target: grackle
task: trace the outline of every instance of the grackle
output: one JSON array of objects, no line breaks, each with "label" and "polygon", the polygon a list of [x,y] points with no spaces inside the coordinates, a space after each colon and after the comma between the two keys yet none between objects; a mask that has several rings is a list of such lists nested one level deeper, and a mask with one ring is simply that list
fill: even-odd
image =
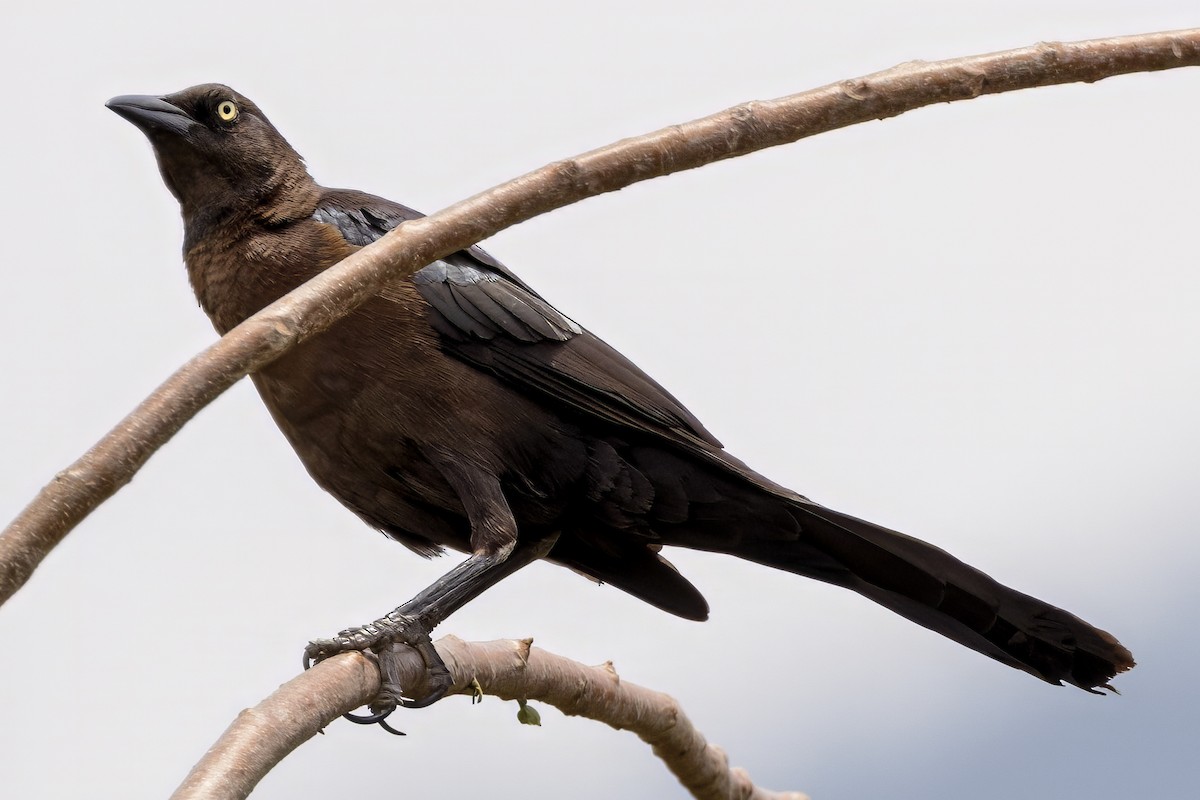
[{"label": "grackle", "polygon": [[[308,645],[310,659],[356,649],[388,654],[395,643],[413,644],[424,657],[434,689],[419,701],[404,700],[384,664],[385,690],[373,708],[428,704],[445,693],[449,676],[429,641],[429,629],[494,583],[541,556],[682,617],[702,621],[709,611],[704,597],[659,554],[664,545],[720,552],[854,590],[899,614],[992,658],[1054,684],[1069,683],[1094,693],[1135,662],[1116,638],[1061,609],[1011,589],[928,543],[824,507],[760,475],[735,458],[675,398],[622,355],[562,313],[481,248],[471,246],[387,286],[355,312],[251,376],[266,405],[314,480],[370,525],[426,557],[449,547],[471,555],[442,579],[377,622]],[[323,188],[309,176],[303,161],[254,103],[224,85],[206,84],[164,96],[121,96],[107,104],[150,138],[164,182],[180,204],[185,228],[183,251],[192,288],[218,331],[224,333],[271,302],[419,213],[362,191]]]}]

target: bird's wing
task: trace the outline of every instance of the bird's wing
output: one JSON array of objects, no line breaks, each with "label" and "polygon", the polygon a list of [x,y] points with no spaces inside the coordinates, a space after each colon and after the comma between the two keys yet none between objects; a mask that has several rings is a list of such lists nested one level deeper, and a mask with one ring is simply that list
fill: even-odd
[{"label": "bird's wing", "polygon": [[[722,446],[679,401],[624,356],[554,308],[514,274],[477,245],[426,266],[411,278],[430,308],[430,324],[440,333],[445,351],[512,384],[568,406],[583,414],[709,452]],[[366,246],[405,221],[423,216],[410,208],[362,192],[326,189],[313,217],[336,228],[350,245]]]}]

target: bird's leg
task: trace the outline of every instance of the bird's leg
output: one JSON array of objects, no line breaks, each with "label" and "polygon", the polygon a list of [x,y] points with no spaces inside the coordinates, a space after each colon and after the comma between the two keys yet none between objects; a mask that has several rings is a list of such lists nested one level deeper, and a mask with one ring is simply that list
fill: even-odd
[{"label": "bird's leg", "polygon": [[[350,650],[371,651],[379,657],[383,684],[380,693],[370,707],[379,720],[397,706],[424,707],[442,698],[452,684],[451,676],[433,646],[429,634],[435,626],[492,585],[548,553],[557,539],[557,533],[534,541],[520,542],[516,524],[497,475],[451,453],[433,451],[427,453],[458,497],[471,526],[472,555],[411,600],[371,624],[343,631],[332,639],[311,641],[305,651],[305,664]],[[424,661],[431,691],[420,700],[405,699],[396,679],[393,645],[406,644],[416,649]],[[379,721],[370,717],[357,721]]]},{"label": "bird's leg", "polygon": [[[557,539],[557,534],[538,541],[518,544],[508,552],[474,554],[409,601],[377,620],[361,627],[344,630],[333,638],[313,640],[305,649],[306,665],[347,651],[371,651],[379,658],[383,684],[380,693],[372,703],[372,710],[379,714],[390,710],[398,705],[411,708],[425,707],[440,699],[452,685],[452,677],[432,644],[430,631],[464,605],[501,580],[547,554]],[[396,679],[393,651],[393,644],[406,644],[417,650],[425,663],[431,692],[419,700],[405,699]]]}]

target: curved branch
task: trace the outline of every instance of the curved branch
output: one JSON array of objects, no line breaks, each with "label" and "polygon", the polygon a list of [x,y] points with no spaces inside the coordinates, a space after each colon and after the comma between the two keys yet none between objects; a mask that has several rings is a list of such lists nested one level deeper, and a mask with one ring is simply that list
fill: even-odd
[{"label": "curved branch", "polygon": [[[454,678],[454,693],[470,693],[473,679],[487,693],[505,700],[537,700],[559,708],[564,714],[595,719],[617,729],[630,729],[648,744],[696,800],[808,800],[803,793],[773,793],[755,786],[744,769],[730,768],[724,751],[706,742],[671,696],[620,680],[611,663],[592,668],[533,647],[530,639],[469,643],[449,635],[435,644]],[[379,692],[379,669],[361,653],[348,653],[326,660],[285,684],[257,706],[241,712],[173,794],[171,800],[230,800],[247,797],[261,779],[293,750],[339,716],[370,701]],[[403,684],[417,690],[426,673],[423,663],[413,649],[398,646]]]},{"label": "curved branch", "polygon": [[539,169],[425,217],[407,223],[256,314],[184,365],[88,452],[49,483],[0,536],[0,604],[18,590],[53,547],[88,514],[130,480],[150,456],[202,408],[246,374],[266,365],[291,347],[325,329],[365,301],[388,281],[406,277],[430,262],[542,213],[641,181],[741,155],[865,121],[890,117],[927,105],[1040,86],[1101,79],[1127,73],[1200,65],[1200,28],[1072,43],[1045,43],[1021,49],[936,62],[915,62],[776,100],[748,102],[704,118],[629,139]]}]

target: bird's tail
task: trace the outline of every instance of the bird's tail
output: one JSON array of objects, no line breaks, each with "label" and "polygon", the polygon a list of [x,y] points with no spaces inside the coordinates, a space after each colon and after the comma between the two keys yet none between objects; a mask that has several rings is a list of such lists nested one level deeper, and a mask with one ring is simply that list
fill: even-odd
[{"label": "bird's tail", "polygon": [[1114,676],[1135,666],[1131,653],[1110,634],[1061,609],[1007,587],[934,546],[892,530],[815,505],[796,503],[789,508],[798,523],[799,537],[785,541],[774,538],[742,538],[733,554],[749,560],[852,589],[921,625],[1006,664],[1025,671],[1054,684],[1069,683],[1089,691],[1113,688],[1107,684]]}]

